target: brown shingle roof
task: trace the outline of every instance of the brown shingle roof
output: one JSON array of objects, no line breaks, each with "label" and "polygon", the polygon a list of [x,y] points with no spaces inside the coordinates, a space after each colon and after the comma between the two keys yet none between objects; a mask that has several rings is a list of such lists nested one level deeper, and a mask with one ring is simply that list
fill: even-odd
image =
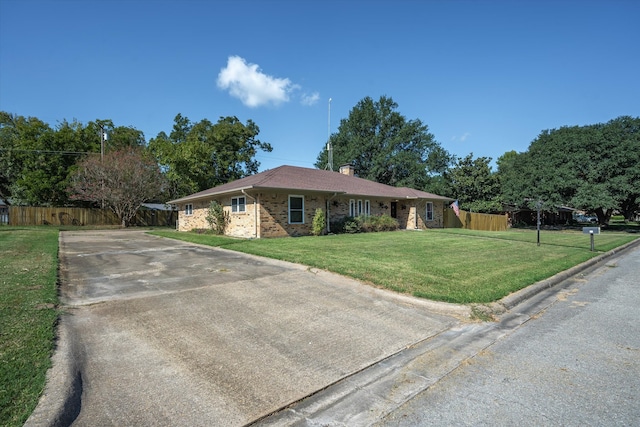
[{"label": "brown shingle roof", "polygon": [[241,190],[260,189],[303,191],[311,191],[331,193],[338,193],[346,195],[378,197],[401,199],[412,199],[417,198],[448,201],[453,199],[426,192],[405,187],[395,187],[352,176],[331,171],[283,165],[279,167],[231,182],[175,200],[167,202],[171,204],[181,203],[227,193],[240,192]]}]

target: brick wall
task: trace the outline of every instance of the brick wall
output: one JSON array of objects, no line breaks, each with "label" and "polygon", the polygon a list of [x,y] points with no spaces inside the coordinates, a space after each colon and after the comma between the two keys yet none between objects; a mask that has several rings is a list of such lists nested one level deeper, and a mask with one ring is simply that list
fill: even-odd
[{"label": "brick wall", "polygon": [[[426,205],[427,201],[419,201],[415,210],[417,211],[418,217],[418,229],[433,228],[442,228],[444,225],[444,201],[432,201],[433,205],[433,220],[427,221],[426,218]],[[414,228],[415,222],[411,222],[412,226],[408,228]],[[415,218],[411,218],[411,221],[415,221]]]},{"label": "brick wall", "polygon": [[[224,206],[224,210],[229,214],[230,222],[225,230],[225,234],[236,237],[247,238],[253,238],[260,237],[255,235],[256,225],[255,214],[257,201],[249,197],[244,196],[245,198],[245,212],[232,212],[231,205],[232,196],[229,196],[224,198],[219,198],[218,202]],[[243,197],[243,195],[235,195],[232,197]]]},{"label": "brick wall", "polygon": [[208,201],[198,201],[191,203],[193,206],[193,215],[185,215],[185,205],[179,205],[178,226],[178,231],[190,231],[194,229],[202,229],[209,228],[205,218],[209,206],[211,201],[207,200]]},{"label": "brick wall", "polygon": [[[295,236],[307,235],[311,234],[313,218],[318,207],[326,212],[326,198],[324,195],[312,194],[301,192],[289,193],[260,193],[260,237],[272,237]],[[304,197],[304,224],[289,224],[289,195],[301,196]]]}]

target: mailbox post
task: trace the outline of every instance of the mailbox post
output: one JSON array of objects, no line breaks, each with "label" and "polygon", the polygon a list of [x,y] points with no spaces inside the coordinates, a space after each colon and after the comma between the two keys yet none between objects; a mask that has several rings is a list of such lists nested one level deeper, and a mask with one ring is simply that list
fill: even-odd
[{"label": "mailbox post", "polygon": [[599,234],[600,234],[600,227],[583,227],[582,230],[584,234],[589,234],[590,236],[590,245],[591,251],[595,251],[594,240],[594,235]]}]

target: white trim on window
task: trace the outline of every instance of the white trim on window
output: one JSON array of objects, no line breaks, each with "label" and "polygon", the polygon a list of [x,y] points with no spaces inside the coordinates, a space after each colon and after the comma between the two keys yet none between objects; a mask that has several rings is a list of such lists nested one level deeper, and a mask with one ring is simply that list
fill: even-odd
[{"label": "white trim on window", "polygon": [[289,224],[304,224],[304,196],[298,195],[289,195],[288,200],[288,220]]},{"label": "white trim on window", "polygon": [[188,216],[193,215],[193,204],[185,204],[184,213],[184,214]]},{"label": "white trim on window", "polygon": [[434,217],[433,206],[433,202],[426,202],[425,217],[427,221],[433,221]]},{"label": "white trim on window", "polygon": [[349,199],[349,216],[354,217],[363,215],[368,216],[371,214],[371,205],[370,200],[366,200],[358,199],[359,200]]},{"label": "white trim on window", "polygon": [[246,200],[245,196],[240,196],[238,197],[233,197],[231,200],[231,209],[232,213],[242,213],[246,211]]}]

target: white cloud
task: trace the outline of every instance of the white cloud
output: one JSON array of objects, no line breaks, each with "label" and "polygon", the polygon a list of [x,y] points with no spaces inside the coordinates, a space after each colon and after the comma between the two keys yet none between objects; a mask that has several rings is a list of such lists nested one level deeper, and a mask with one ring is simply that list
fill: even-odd
[{"label": "white cloud", "polygon": [[307,106],[311,106],[315,104],[319,101],[320,97],[319,93],[317,92],[313,92],[315,93],[309,94],[305,93],[301,95],[301,104]]},{"label": "white cloud", "polygon": [[455,135],[450,139],[453,141],[458,141],[463,142],[471,136],[471,133],[467,132],[465,132],[465,133],[458,137],[459,136]]},{"label": "white cloud", "polygon": [[[301,86],[292,82],[287,78],[277,78],[263,73],[257,64],[247,63],[244,58],[237,56],[229,56],[227,66],[219,71],[217,85],[220,89],[228,90],[230,95],[241,100],[244,105],[252,108],[270,104],[276,105],[290,101],[290,96],[296,91],[301,90]],[[300,94],[300,104],[307,106],[315,105],[320,98],[319,92]]]},{"label": "white cloud", "polygon": [[217,79],[217,86],[224,90],[228,90],[231,96],[238,98],[248,107],[258,107],[263,105],[272,104],[277,105],[283,102],[289,102],[289,94],[299,86],[293,84],[288,78],[276,78],[263,73],[260,69],[257,64],[249,64],[242,58],[238,56],[230,56],[226,67],[221,69]]}]

